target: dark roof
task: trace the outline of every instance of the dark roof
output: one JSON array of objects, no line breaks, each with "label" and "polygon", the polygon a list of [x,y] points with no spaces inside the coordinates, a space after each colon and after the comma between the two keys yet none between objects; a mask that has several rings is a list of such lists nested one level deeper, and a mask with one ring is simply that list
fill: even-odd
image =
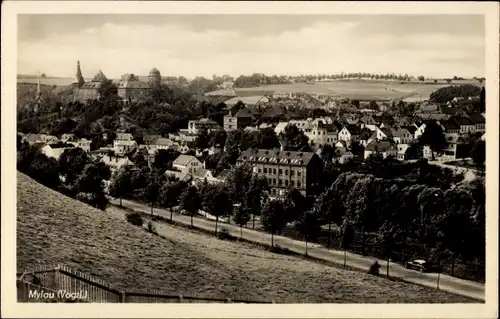
[{"label": "dark roof", "polygon": [[238,160],[239,161],[245,161],[267,163],[283,164],[287,164],[301,166],[307,166],[311,159],[318,154],[311,152],[304,152],[282,151],[278,150],[256,149],[249,149],[242,153]]},{"label": "dark roof", "polygon": [[91,82],[87,82],[83,84],[80,88],[81,89],[97,89],[101,87],[102,83],[103,82],[99,82],[93,81]]},{"label": "dark roof", "polygon": [[416,113],[415,115],[423,120],[442,120],[448,118],[449,116],[448,114],[432,113]]},{"label": "dark roof", "polygon": [[387,137],[392,137],[393,135],[392,129],[388,127],[385,127],[380,129]]},{"label": "dark roof", "polygon": [[446,114],[452,115],[457,114],[462,112],[462,109],[457,107],[442,107],[441,109],[441,113]]},{"label": "dark roof", "polygon": [[248,118],[255,119],[255,117],[247,108],[243,108],[236,112],[233,116],[239,118]]},{"label": "dark roof", "polygon": [[484,116],[480,113],[473,113],[468,115],[472,122],[476,124],[485,124],[485,120]]},{"label": "dark roof", "polygon": [[366,115],[360,118],[360,122],[365,123],[363,124],[368,124],[374,122],[375,122],[375,121],[372,116],[368,115]]},{"label": "dark roof", "polygon": [[372,135],[374,133],[368,130],[362,130],[358,138],[360,140],[366,140],[370,139],[370,138]]},{"label": "dark roof", "polygon": [[457,124],[461,126],[466,125],[474,125],[474,123],[469,117],[465,117],[461,116],[463,117],[454,117],[451,119],[457,123]]},{"label": "dark roof", "polygon": [[359,135],[361,131],[361,128],[359,126],[351,124],[349,124],[344,126],[349,132],[352,135]]},{"label": "dark roof", "polygon": [[399,137],[403,136],[404,130],[406,130],[406,128],[399,128],[397,129],[391,129],[392,136],[395,137]]},{"label": "dark roof", "polygon": [[76,147],[72,144],[60,142],[56,143],[48,144],[51,148],[55,149],[56,148],[74,148]]},{"label": "dark roof", "polygon": [[400,128],[403,128],[407,130],[412,134],[414,134],[416,131],[417,129],[418,128],[413,125],[409,125],[411,126],[404,126]]},{"label": "dark roof", "polygon": [[324,124],[323,122],[319,122],[318,124],[318,128],[319,127],[325,128],[328,132],[337,132],[339,130],[336,125],[332,124]]},{"label": "dark roof", "polygon": [[157,139],[162,137],[160,136],[162,135],[151,135],[147,134],[143,136],[143,137],[144,142],[152,142]]},{"label": "dark roof", "polygon": [[455,122],[457,121],[452,120],[448,120],[444,122],[443,121],[443,125],[447,131],[448,130],[457,129],[457,130],[461,128],[460,127],[458,123]]},{"label": "dark roof", "polygon": [[366,146],[365,150],[368,151],[374,151],[385,152],[390,150],[394,150],[394,146],[391,142],[387,141],[373,141]]}]

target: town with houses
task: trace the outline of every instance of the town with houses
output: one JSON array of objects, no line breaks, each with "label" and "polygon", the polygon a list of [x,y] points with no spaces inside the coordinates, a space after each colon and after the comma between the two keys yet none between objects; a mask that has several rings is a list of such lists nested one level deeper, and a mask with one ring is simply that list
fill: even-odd
[{"label": "town with houses", "polygon": [[[251,163],[255,171],[268,177],[274,195],[283,194],[289,186],[296,187],[306,194],[308,185],[313,184],[316,175],[310,173],[322,158],[322,150],[327,145],[334,149],[333,162],[346,163],[355,157],[363,161],[376,153],[402,161],[413,161],[422,158],[439,162],[449,162],[470,158],[468,150],[463,152],[471,135],[478,135],[484,141],[485,125],[485,113],[467,111],[466,105],[479,101],[480,96],[457,96],[447,103],[439,104],[428,101],[414,102],[417,108],[414,113],[405,115],[387,112],[396,101],[379,101],[373,109],[373,101],[354,101],[341,97],[310,93],[275,92],[268,95],[235,96],[234,81],[223,81],[218,90],[205,93],[205,99],[214,98],[227,106],[227,112],[220,124],[206,117],[188,121],[187,127],[167,136],[147,135],[143,137],[144,144],[138,144],[131,133],[127,132],[124,118],[126,111],[121,115],[122,128],[117,130],[112,144],[91,151],[91,141],[84,138],[77,139],[74,134],[64,134],[57,136],[42,134],[20,134],[23,141],[39,146],[43,154],[57,160],[66,149],[80,148],[89,154],[92,158],[104,162],[113,172],[123,166],[134,167],[129,155],[138,152],[146,151],[149,165],[153,163],[155,156],[159,150],[174,150],[181,154],[173,163],[174,171],[167,170],[164,174],[172,174],[184,181],[195,183],[207,182],[218,183],[224,181],[224,171],[217,175],[205,166],[204,157],[226,151],[217,144],[207,149],[196,148],[196,140],[201,132],[209,133],[221,130],[228,132],[236,130],[255,131],[272,128],[278,137],[288,125],[295,126],[307,136],[310,152],[286,152],[283,148],[274,150],[246,150],[238,159],[238,163],[246,162]],[[162,86],[162,79],[159,71],[154,67],[149,74],[147,81],[142,81],[133,74],[126,74],[117,82],[118,96],[127,104],[147,96],[149,89]],[[99,98],[99,87],[107,80],[102,71],[98,72],[90,82],[84,82],[79,61],[73,85],[74,99],[82,102]],[[447,144],[441,153],[434,156],[429,145],[418,146],[422,151],[409,153],[410,149],[424,132],[429,121],[434,121],[440,125],[446,137]],[[290,107],[299,105],[314,109],[322,109],[333,115],[303,118],[292,111]],[[354,144],[362,146],[363,152],[354,154],[352,148]]]}]

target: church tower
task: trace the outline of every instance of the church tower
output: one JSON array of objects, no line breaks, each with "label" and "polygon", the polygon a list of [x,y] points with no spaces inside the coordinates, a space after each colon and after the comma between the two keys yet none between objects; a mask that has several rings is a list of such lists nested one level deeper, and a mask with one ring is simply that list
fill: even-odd
[{"label": "church tower", "polygon": [[78,85],[78,87],[81,87],[84,83],[85,82],[83,77],[82,74],[80,66],[80,62],[78,60],[77,62],[77,66],[76,77],[73,83]]},{"label": "church tower", "polygon": [[35,101],[34,109],[35,113],[38,113],[40,107],[40,103],[43,101],[40,86],[40,74],[38,74],[37,81],[37,90],[36,94]]}]

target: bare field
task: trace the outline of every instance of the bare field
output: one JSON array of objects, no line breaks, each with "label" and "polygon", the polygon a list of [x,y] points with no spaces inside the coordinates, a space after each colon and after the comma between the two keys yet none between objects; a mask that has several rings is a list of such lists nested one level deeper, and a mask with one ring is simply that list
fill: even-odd
[{"label": "bare field", "polygon": [[310,93],[336,95],[351,99],[368,100],[382,100],[393,99],[397,100],[402,99],[427,100],[432,92],[442,87],[452,85],[471,83],[479,85],[477,82],[469,81],[455,81],[451,83],[425,83],[411,82],[402,84],[398,82],[381,81],[371,80],[337,80],[329,82],[319,82],[315,84],[307,84],[303,83],[289,84],[264,85],[257,87],[236,89],[236,92],[239,96],[243,92],[248,95],[252,91],[256,92],[256,95],[263,92],[273,93],[274,92]]},{"label": "bare field", "polygon": [[28,266],[62,263],[93,275],[122,288],[133,289],[150,288],[161,289],[168,293],[213,295],[245,299],[272,300],[279,302],[385,303],[442,303],[475,302],[466,298],[418,286],[371,276],[358,272],[327,266],[297,257],[274,254],[245,243],[223,241],[210,236],[163,224],[157,224],[158,233],[166,238],[153,235],[126,222],[124,212],[113,207],[103,212],[64,196],[37,183],[25,175],[18,172],[17,193],[17,267],[19,271]]}]

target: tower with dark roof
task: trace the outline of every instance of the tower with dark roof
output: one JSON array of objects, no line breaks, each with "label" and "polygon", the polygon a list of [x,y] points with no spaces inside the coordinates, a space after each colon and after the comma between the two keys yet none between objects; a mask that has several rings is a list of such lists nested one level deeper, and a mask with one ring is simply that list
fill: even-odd
[{"label": "tower with dark roof", "polygon": [[148,82],[150,87],[153,88],[159,88],[161,85],[161,75],[159,71],[155,68],[153,68],[149,73],[148,78]]}]

